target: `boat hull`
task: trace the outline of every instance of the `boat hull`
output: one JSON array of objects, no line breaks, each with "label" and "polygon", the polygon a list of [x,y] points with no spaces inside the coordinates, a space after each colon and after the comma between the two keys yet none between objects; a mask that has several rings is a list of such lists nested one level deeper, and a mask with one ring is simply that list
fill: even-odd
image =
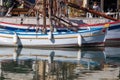
[{"label": "boat hull", "polygon": [[[81,20],[77,19],[79,20],[75,19],[71,19],[70,21],[73,23],[75,23],[75,25],[78,25],[80,29],[84,29],[89,27],[90,28],[94,28],[103,27],[106,23],[110,24],[110,26],[107,34],[106,37],[107,40],[120,40],[120,35],[119,37],[120,31],[120,21],[110,22],[109,23],[107,19],[107,23],[106,20],[100,19],[102,20],[96,19],[97,20],[94,19],[90,20],[92,19],[88,20],[90,19],[86,20],[88,19],[83,20],[79,19]],[[35,31],[36,29],[36,25],[26,25],[16,24],[5,22],[0,22],[0,27],[3,28],[11,30],[15,30],[14,31],[16,30],[27,31]],[[46,26],[48,30],[49,28],[49,22],[47,26]],[[91,22],[90,23],[94,22],[94,24],[87,24],[87,23]],[[99,21],[102,21],[102,23],[99,23]],[[84,22],[87,20],[89,22]],[[41,26],[43,25],[39,26],[39,27],[43,27]]]},{"label": "boat hull", "polygon": [[[109,24],[110,24],[106,37],[106,40],[120,40],[120,35],[119,37],[120,31],[120,21],[115,21],[117,22],[106,22]],[[103,27],[106,23],[101,23],[99,24],[93,24],[87,25],[89,24],[81,25],[80,26],[79,28],[83,29],[88,28],[94,28]]]},{"label": "boat hull", "polygon": [[119,37],[120,33],[120,22],[116,22],[118,23],[111,23],[111,25],[106,36],[106,39],[109,40],[120,40],[120,35]]},{"label": "boat hull", "polygon": [[19,31],[15,33],[14,31],[2,30],[0,32],[0,45],[5,46],[15,46],[32,47],[80,47],[85,45],[88,46],[104,46],[100,44],[103,44],[105,41],[105,36],[107,32],[107,29],[105,28],[98,28],[96,29],[86,30],[82,30],[81,32],[81,30],[77,32],[72,32],[74,31],[59,33],[60,32],[55,32],[52,34],[44,34],[33,32],[19,32]]},{"label": "boat hull", "polygon": [[[0,37],[0,45],[7,46],[17,46],[32,47],[69,47],[78,46],[77,41],[77,36],[73,35],[75,36],[71,35],[69,35],[71,36],[67,35],[60,37],[55,38],[52,40],[51,40],[47,38],[49,36],[41,37],[36,37],[38,36],[34,37],[30,36],[29,37],[21,36],[16,37],[18,38],[16,42],[14,41],[14,37],[13,36],[15,35],[0,35],[5,37]],[[66,37],[67,36],[69,37]]]}]

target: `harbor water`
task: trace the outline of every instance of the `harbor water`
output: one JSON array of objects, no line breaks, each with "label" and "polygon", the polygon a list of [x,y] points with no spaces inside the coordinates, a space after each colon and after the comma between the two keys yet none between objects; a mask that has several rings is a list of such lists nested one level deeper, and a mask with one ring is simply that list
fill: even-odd
[{"label": "harbor water", "polygon": [[0,80],[119,80],[120,78],[120,47],[101,47],[95,48],[97,47],[91,48],[53,48],[49,49],[45,48],[33,48],[5,47],[0,47]]}]

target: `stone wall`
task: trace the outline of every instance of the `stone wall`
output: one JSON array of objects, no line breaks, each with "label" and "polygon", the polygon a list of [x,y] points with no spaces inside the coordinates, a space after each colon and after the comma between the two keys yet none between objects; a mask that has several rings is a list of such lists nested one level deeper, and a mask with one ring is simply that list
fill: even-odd
[{"label": "stone wall", "polygon": [[[85,23],[92,24],[101,23],[108,22],[108,19],[100,18],[71,18],[70,21],[75,24],[81,24]],[[20,24],[22,20],[21,21],[22,18],[20,17],[0,17],[0,21],[5,22],[13,23]],[[24,24],[37,24],[37,22],[36,17],[23,17],[23,23]],[[43,20],[41,17],[39,20],[39,24],[42,25],[43,24]],[[49,24],[49,19],[45,19],[47,20],[46,23],[48,26]]]}]

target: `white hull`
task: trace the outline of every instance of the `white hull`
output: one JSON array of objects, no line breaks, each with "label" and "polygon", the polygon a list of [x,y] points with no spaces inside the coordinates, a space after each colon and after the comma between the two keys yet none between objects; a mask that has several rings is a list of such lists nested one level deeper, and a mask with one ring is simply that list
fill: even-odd
[{"label": "white hull", "polygon": [[[108,30],[108,32],[106,36],[106,39],[109,40],[120,40],[120,35],[119,37],[120,33],[120,21],[115,21],[117,22],[106,22],[111,25],[110,26]],[[102,27],[107,23],[101,23],[99,24],[93,24],[87,25],[89,24],[82,26],[79,27],[82,28],[84,29],[85,28],[91,28],[89,27],[93,28]],[[81,23],[81,25],[82,25],[82,24]]]},{"label": "white hull", "polygon": [[78,46],[77,34],[71,35],[65,35],[61,36],[57,37],[59,36],[53,36],[56,37],[52,40],[48,38],[49,36],[48,35],[41,37],[36,37],[38,36],[33,37],[29,36],[29,37],[24,36],[20,36],[18,37],[17,35],[17,39],[18,40],[14,41],[14,35],[8,35],[10,34],[6,35],[1,35],[0,33],[1,38],[0,36],[0,45],[13,46],[25,46],[29,47],[27,46],[32,47],[65,47]]},{"label": "white hull", "polygon": [[[80,46],[85,45],[89,46],[89,44],[93,44],[90,46],[103,46],[105,41],[105,37],[107,30],[106,28],[99,28],[99,29],[83,30],[81,30],[77,32],[69,31],[71,32],[66,32],[58,33],[60,32],[55,32],[52,34],[46,33],[48,34],[41,34],[39,31],[38,33],[34,32],[18,32],[14,33],[14,31],[2,30],[0,32],[0,45],[7,46],[16,46],[33,47],[72,47],[76,46],[77,47],[82,47]],[[105,32],[102,31],[105,30]]]},{"label": "white hull", "polygon": [[[98,19],[95,19],[83,18],[82,21],[80,17],[80,19],[78,18],[73,18],[75,19],[70,19],[70,22],[77,26],[81,26],[79,27],[82,28],[88,27],[86,28],[91,27],[103,27],[104,25],[104,24],[108,23],[110,24],[110,28],[108,31],[106,38],[106,39],[111,40],[120,40],[120,35],[119,37],[120,31],[120,21],[112,22],[109,23],[108,21],[107,19],[100,19],[102,18]],[[27,19],[28,23],[26,22],[24,23],[29,24],[31,23],[32,25],[32,26],[28,25],[22,25],[17,23],[16,25],[13,21],[12,23],[11,20],[14,18],[11,18],[10,21],[2,20],[5,22],[0,22],[0,25],[5,27],[8,28],[14,28],[16,31],[16,29],[31,30],[35,30],[35,24],[33,27],[33,24],[37,23],[36,22],[36,21],[34,18],[33,21],[35,21],[35,23],[30,22],[28,22],[31,20],[32,21],[30,17],[30,20],[29,19],[28,17],[28,21]],[[38,27],[42,27],[42,23],[44,23],[42,21],[44,20],[40,19],[40,22],[39,22],[41,26]],[[49,21],[47,21],[48,22],[47,25],[48,30],[49,28]]]},{"label": "white hull", "polygon": [[115,24],[111,24],[111,25],[106,36],[106,39],[111,40],[120,40],[120,35],[119,37],[120,33],[120,22],[119,22]]}]

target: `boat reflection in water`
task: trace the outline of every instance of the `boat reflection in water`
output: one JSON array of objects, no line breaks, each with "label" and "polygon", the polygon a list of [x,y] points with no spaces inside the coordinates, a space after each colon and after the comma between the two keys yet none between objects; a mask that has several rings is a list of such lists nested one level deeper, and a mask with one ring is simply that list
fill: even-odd
[{"label": "boat reflection in water", "polygon": [[113,63],[115,64],[113,65],[119,65],[120,67],[120,47],[106,47],[105,49],[106,59],[106,63],[114,64]]},{"label": "boat reflection in water", "polygon": [[0,78],[4,79],[8,78],[11,80],[17,80],[21,79],[26,80],[63,80],[71,80],[80,78],[80,76],[82,76],[86,73],[92,72],[94,70],[102,70],[104,66],[105,63],[106,65],[106,57],[104,51],[104,49],[80,49],[72,48],[66,49],[68,48],[60,49],[41,49],[23,48],[5,48],[1,47],[0,50],[0,69],[1,67],[0,73],[1,77]]}]

